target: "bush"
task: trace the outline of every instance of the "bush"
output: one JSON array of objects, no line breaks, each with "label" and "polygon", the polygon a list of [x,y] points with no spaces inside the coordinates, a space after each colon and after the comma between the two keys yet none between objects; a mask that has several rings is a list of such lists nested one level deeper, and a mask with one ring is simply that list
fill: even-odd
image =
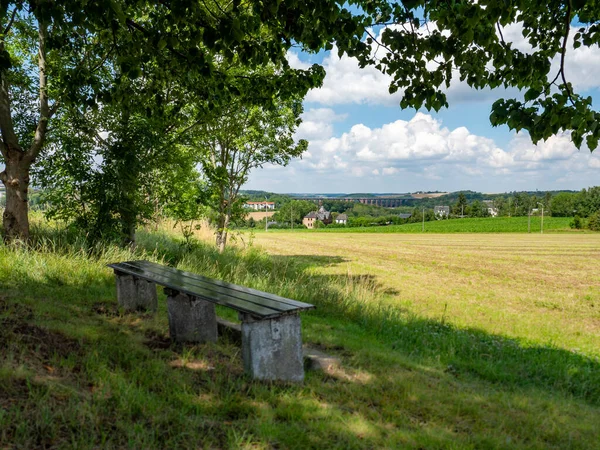
[{"label": "bush", "polygon": [[600,211],[597,211],[597,212],[593,214],[589,217],[588,224],[588,228],[591,230],[596,231],[600,231]]},{"label": "bush", "polygon": [[583,223],[581,218],[577,215],[576,215],[573,220],[569,223],[570,228],[575,229],[582,229],[583,227]]}]

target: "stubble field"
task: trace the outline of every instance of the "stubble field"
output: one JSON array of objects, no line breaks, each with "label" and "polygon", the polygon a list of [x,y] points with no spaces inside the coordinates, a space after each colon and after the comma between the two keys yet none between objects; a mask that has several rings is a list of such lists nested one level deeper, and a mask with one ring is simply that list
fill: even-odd
[{"label": "stubble field", "polygon": [[301,258],[315,274],[369,279],[383,295],[384,302],[418,316],[518,339],[523,343],[547,345],[593,356],[600,356],[600,273],[597,268],[600,261],[600,234],[440,234],[296,233],[279,231],[257,234],[254,241],[272,255]]}]

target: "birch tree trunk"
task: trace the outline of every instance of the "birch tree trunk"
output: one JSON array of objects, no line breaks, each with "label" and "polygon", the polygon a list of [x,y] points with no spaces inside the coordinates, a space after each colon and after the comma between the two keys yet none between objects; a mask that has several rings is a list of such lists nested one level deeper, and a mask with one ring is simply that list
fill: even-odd
[{"label": "birch tree trunk", "polygon": [[220,237],[217,243],[218,247],[219,253],[223,253],[226,247],[228,235],[228,228],[230,221],[231,217],[229,213],[225,213],[222,218],[222,227],[220,233]]}]

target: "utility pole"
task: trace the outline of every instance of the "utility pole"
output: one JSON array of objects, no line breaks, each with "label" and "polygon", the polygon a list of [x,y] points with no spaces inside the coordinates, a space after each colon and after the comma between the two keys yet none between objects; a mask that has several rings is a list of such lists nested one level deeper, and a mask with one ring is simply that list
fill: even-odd
[{"label": "utility pole", "polygon": [[267,197],[265,197],[265,204],[264,202],[265,210],[265,232],[269,231],[268,230],[268,224],[267,207]]},{"label": "utility pole", "polygon": [[531,209],[529,209],[528,214],[528,233],[531,233]]},{"label": "utility pole", "polygon": [[424,232],[425,215],[425,208],[423,208],[422,213],[422,232]]},{"label": "utility pole", "polygon": [[543,204],[538,202],[538,206],[539,204],[541,207],[542,212],[541,219],[541,231],[540,231],[543,235],[543,226],[544,210],[544,206]]},{"label": "utility pole", "polygon": [[293,205],[290,201],[291,215],[291,228],[293,231]]}]

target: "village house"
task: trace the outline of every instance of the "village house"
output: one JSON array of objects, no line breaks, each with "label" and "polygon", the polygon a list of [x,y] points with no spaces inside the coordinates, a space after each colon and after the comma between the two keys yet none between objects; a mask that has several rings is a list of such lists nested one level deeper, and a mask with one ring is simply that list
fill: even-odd
[{"label": "village house", "polygon": [[485,200],[482,202],[486,205],[489,216],[493,217],[497,217],[498,215],[498,210],[495,206],[494,208],[494,202],[491,200]]},{"label": "village house", "polygon": [[336,217],[335,222],[337,224],[342,224],[346,225],[347,223],[348,218],[347,214],[340,214]]},{"label": "village house", "polygon": [[274,202],[262,201],[257,202],[249,201],[244,204],[244,208],[256,210],[275,210],[275,204]]},{"label": "village house", "polygon": [[435,206],[434,209],[434,214],[436,218],[437,219],[448,218],[450,213],[450,207],[448,206]]},{"label": "village house", "polygon": [[318,211],[313,211],[309,213],[304,217],[302,222],[304,226],[310,229],[314,228],[317,221],[320,221],[327,225],[332,222],[331,212],[325,210],[323,206],[321,206]]}]

